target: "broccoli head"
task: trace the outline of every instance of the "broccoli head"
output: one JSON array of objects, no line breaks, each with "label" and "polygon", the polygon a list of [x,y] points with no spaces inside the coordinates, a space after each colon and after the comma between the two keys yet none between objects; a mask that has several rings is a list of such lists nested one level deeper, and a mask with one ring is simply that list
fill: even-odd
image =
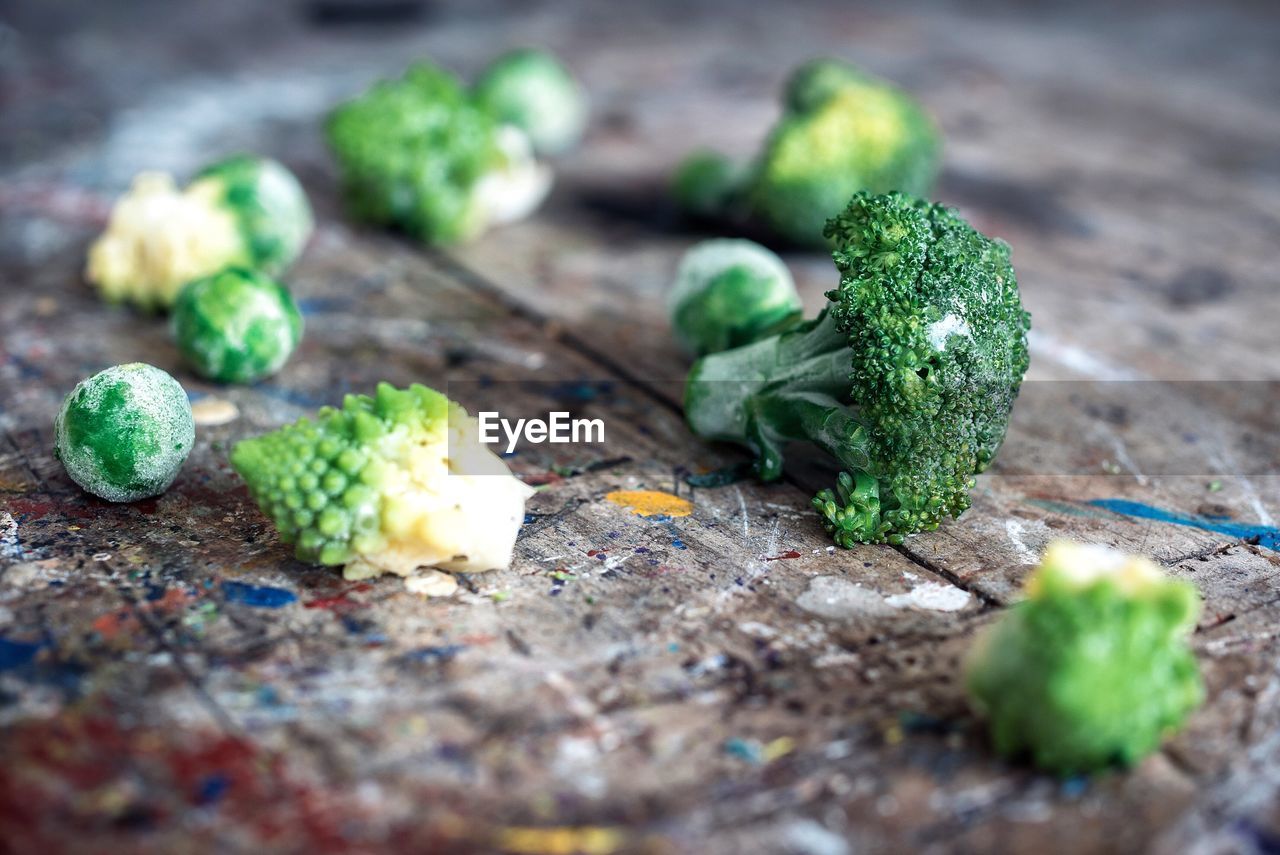
[{"label": "broccoli head", "polygon": [[682,345],[691,352],[702,355],[748,344],[800,319],[802,305],[789,271],[779,258],[766,248],[747,240],[716,239],[704,241],[688,251],[681,260],[667,301],[673,328]]},{"label": "broccoli head", "polygon": [[[784,113],[767,138],[762,151],[742,173],[735,187],[726,188],[723,183],[735,170],[703,153],[694,156],[681,168],[677,184],[678,201],[693,215],[760,221],[783,239],[801,245],[822,246],[825,220],[837,214],[854,191],[881,193],[895,190],[915,195],[927,195],[939,165],[940,137],[929,115],[909,94],[850,65],[833,60],[817,60],[802,67],[789,79],[784,92]],[[707,191],[699,195],[680,190],[690,186]],[[706,180],[708,176],[721,178],[721,184]],[[692,176],[705,179],[691,185]]]},{"label": "broccoli head", "polygon": [[979,637],[966,662],[966,684],[974,705],[987,717],[994,746],[1003,755],[1029,754],[1036,766],[1061,775],[1089,773],[1114,764],[1131,765],[1149,753],[1203,701],[1204,692],[1194,656],[1186,642],[1199,612],[1200,598],[1193,584],[1167,577],[1146,557],[1127,556],[1106,547],[1060,541],[1051,544],[1025,587],[1026,598],[1013,606]]},{"label": "broccoli head", "polygon": [[582,136],[586,121],[586,102],[582,90],[568,70],[550,52],[534,49],[520,49],[504,54],[487,67],[474,86],[475,99],[500,122],[514,125],[526,134],[536,152],[541,155],[560,153],[574,146]]},{"label": "broccoli head", "polygon": [[692,368],[685,387],[685,418],[699,436],[742,443],[757,455],[756,472],[767,481],[781,476],[785,443],[805,440],[828,452],[842,469],[835,491],[823,490],[813,499],[828,531],[841,547],[858,542],[901,543],[906,535],[936,528],[944,515],[957,516],[969,507],[973,476],[986,468],[1001,445],[1028,360],[1029,315],[1023,310],[1007,244],[981,235],[950,209],[897,193],[874,196],[860,191],[823,232],[833,241],[840,282],[819,317],[752,344],[703,357]]},{"label": "broccoli head", "polygon": [[438,392],[416,384],[401,391],[383,382],[373,396],[347,395],[341,408],[323,407],[314,419],[303,418],[272,433],[238,442],[230,459],[264,512],[273,519],[283,541],[293,543],[299,560],[328,565],[345,565],[345,578],[358,579],[386,572],[408,575],[421,566],[471,573],[507,567],[523,516],[523,505],[532,490],[512,475],[502,461],[479,441],[474,422],[463,409]]},{"label": "broccoli head", "polygon": [[379,82],[363,95],[338,107],[329,117],[326,135],[340,165],[349,207],[355,216],[370,222],[400,228],[428,244],[447,244],[470,238],[492,224],[520,218],[535,209],[550,188],[550,170],[534,161],[528,138],[516,127],[499,124],[449,73],[425,63],[414,66],[399,80]]}]

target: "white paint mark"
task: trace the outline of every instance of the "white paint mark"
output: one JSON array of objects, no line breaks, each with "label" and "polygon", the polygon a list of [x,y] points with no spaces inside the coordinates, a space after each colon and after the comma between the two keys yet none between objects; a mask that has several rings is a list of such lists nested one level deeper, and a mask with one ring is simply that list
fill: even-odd
[{"label": "white paint mark", "polygon": [[1041,331],[1032,329],[1028,337],[1033,358],[1038,355],[1066,368],[1092,379],[1112,381],[1131,381],[1143,379],[1142,376],[1126,368],[1115,366],[1080,348],[1057,340]]},{"label": "white paint mark", "polygon": [[750,538],[748,514],[744,497],[741,489],[737,484],[734,487],[739,507],[741,518],[743,534],[744,538]]},{"label": "white paint mark", "polygon": [[18,524],[12,515],[8,512],[0,512],[0,558],[18,560],[22,558],[23,552],[18,537]]},{"label": "white paint mark", "polygon": [[1036,554],[1028,547],[1022,538],[1026,530],[1020,521],[1009,519],[1005,525],[1007,535],[1024,565],[1034,565],[1039,562]]},{"label": "white paint mark", "polygon": [[206,427],[227,424],[238,418],[240,414],[238,408],[233,402],[221,398],[208,397],[195,402],[191,407],[193,420],[196,425]]},{"label": "white paint mark", "polygon": [[886,604],[895,608],[913,608],[936,611],[957,611],[966,607],[970,599],[969,593],[950,585],[936,582],[926,582],[915,587],[909,593],[890,596],[884,600]]},{"label": "white paint mark", "polygon": [[1133,475],[1139,485],[1146,486],[1150,481],[1140,470],[1129,454],[1126,446],[1119,435],[1103,422],[1095,421],[1092,425],[1093,432],[1110,444],[1117,461],[1121,468]]},{"label": "white paint mark", "polygon": [[850,851],[849,844],[839,835],[829,830],[814,820],[805,818],[788,821],[782,828],[781,835],[788,850],[805,855],[847,855]]},{"label": "white paint mark", "polygon": [[796,600],[797,605],[806,611],[827,618],[841,620],[892,614],[894,608],[879,594],[837,576],[820,576],[810,580],[808,587]]},{"label": "white paint mark", "polygon": [[1224,475],[1237,479],[1244,494],[1256,516],[1259,524],[1270,526],[1274,525],[1274,520],[1265,505],[1258,491],[1252,481],[1240,471],[1240,467],[1228,447],[1224,437],[1219,437],[1217,444],[1219,450],[1216,452],[1211,449],[1207,449],[1207,455],[1212,465]]}]

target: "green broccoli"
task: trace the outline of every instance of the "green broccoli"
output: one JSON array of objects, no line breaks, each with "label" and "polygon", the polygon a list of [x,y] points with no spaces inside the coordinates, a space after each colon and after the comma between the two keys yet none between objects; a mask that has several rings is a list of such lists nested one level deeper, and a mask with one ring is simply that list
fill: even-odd
[{"label": "green broccoli", "polygon": [[785,442],[807,440],[832,456],[842,469],[836,491],[822,490],[813,501],[837,545],[877,542],[901,543],[906,535],[936,528],[944,515],[959,516],[969,505],[973,476],[987,468],[1003,440],[1012,406],[1028,364],[1029,315],[1023,310],[1006,243],[984,237],[950,209],[897,193],[875,196],[860,191],[823,231],[833,242],[841,283],[818,318],[746,346],[703,357],[692,368],[685,387],[685,418],[698,436],[741,443],[757,455],[756,470],[764,481],[781,477]]},{"label": "green broccoli", "polygon": [[551,171],[534,159],[528,138],[516,127],[498,124],[449,73],[425,63],[411,67],[401,80],[379,82],[361,96],[338,107],[328,118],[327,137],[341,168],[348,204],[354,215],[369,222],[398,227],[429,244],[448,244],[472,237],[491,225],[519,219],[538,206],[550,188]]},{"label": "green broccoli", "polygon": [[264,512],[273,519],[283,541],[294,544],[298,559],[328,565],[345,565],[345,577],[354,580],[388,572],[408,576],[420,567],[436,567],[459,572],[474,573],[508,566],[523,514],[523,505],[533,490],[511,475],[504,462],[479,441],[474,419],[440,393],[417,384],[401,391],[383,382],[373,396],[347,395],[341,409],[323,407],[314,419],[303,418],[272,433],[238,442],[230,459]]},{"label": "green broccoli", "polygon": [[1105,547],[1061,541],[1051,544],[1026,586],[1026,599],[1014,605],[980,636],[966,662],[966,683],[975,707],[988,717],[994,747],[1005,756],[1027,753],[1038,767],[1064,776],[1097,771],[1114,764],[1131,765],[1152,751],[1204,700],[1204,690],[1187,637],[1194,628],[1201,601],[1192,584],[1169,578],[1149,559],[1124,555]]},{"label": "green broccoli", "polygon": [[800,245],[821,246],[825,221],[836,214],[855,190],[882,193],[895,190],[919,196],[927,196],[940,161],[940,137],[930,117],[910,95],[843,62],[819,59],[800,68],[788,82],[784,94],[784,112],[757,158],[748,167],[740,169],[705,152],[694,155],[677,173],[676,196],[681,205],[695,216],[757,220],[785,239]]},{"label": "green broccoli", "polygon": [[800,319],[802,306],[789,271],[776,255],[760,245],[747,240],[715,239],[702,242],[688,251],[682,259],[668,297],[668,306],[673,328],[682,345],[695,354],[702,355],[741,346],[778,331]]},{"label": "green broccoli", "polygon": [[571,148],[580,140],[586,124],[586,102],[582,90],[568,70],[550,52],[534,49],[520,49],[504,54],[487,67],[474,86],[475,97],[498,121],[516,126],[527,135],[535,151],[541,155],[557,154]]},{"label": "green broccoli", "polygon": [[234,267],[191,282],[183,287],[173,308],[171,321],[174,338],[186,361],[203,377],[225,383],[251,383],[275,373],[283,366],[302,337],[303,319],[289,292],[282,285],[263,274]]}]

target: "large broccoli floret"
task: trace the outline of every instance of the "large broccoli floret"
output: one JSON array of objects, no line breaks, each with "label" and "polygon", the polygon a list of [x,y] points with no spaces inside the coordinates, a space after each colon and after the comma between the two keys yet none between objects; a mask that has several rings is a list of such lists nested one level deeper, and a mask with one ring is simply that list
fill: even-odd
[{"label": "large broccoli floret", "polygon": [[842,469],[836,491],[824,490],[813,500],[837,545],[871,542],[901,543],[905,535],[936,528],[944,515],[957,516],[969,506],[973,475],[986,469],[1001,445],[1028,360],[1029,315],[1023,311],[1007,245],[981,235],[952,210],[898,193],[875,196],[859,192],[823,232],[838,246],[833,255],[841,276],[839,288],[827,293],[830,302],[817,319],[756,343],[704,357],[692,367],[685,390],[686,419],[699,436],[742,443],[756,453],[758,475],[768,481],[781,476],[784,444],[791,440],[809,441],[833,456]]},{"label": "large broccoli floret", "polygon": [[446,244],[472,237],[491,224],[518,219],[536,208],[550,188],[550,170],[534,161],[528,138],[514,126],[500,124],[466,92],[453,76],[426,63],[413,66],[401,80],[379,82],[363,95],[337,108],[328,120],[328,139],[341,167],[349,206],[355,216],[370,222],[398,227],[429,244]]},{"label": "large broccoli floret", "polygon": [[543,50],[527,48],[512,51],[499,57],[482,72],[474,87],[475,98],[500,121],[514,125],[528,136],[536,152],[543,155],[560,153],[574,146],[581,138],[586,122],[586,101],[581,88],[566,67],[552,54]]},{"label": "large broccoli floret", "polygon": [[848,64],[833,60],[818,60],[801,67],[788,82],[784,94],[784,112],[755,161],[743,171],[731,193],[726,183],[735,173],[731,164],[704,153],[693,156],[677,175],[677,195],[682,205],[694,215],[760,221],[786,240],[803,245],[822,245],[824,221],[838,213],[855,190],[882,193],[894,190],[924,196],[928,193],[939,164],[940,138],[928,114],[909,94]]},{"label": "large broccoli floret", "polygon": [[1026,584],[1026,596],[984,632],[968,655],[966,683],[975,706],[989,718],[993,744],[1002,755],[1028,754],[1037,766],[1062,775],[1089,773],[1114,764],[1131,765],[1149,753],[1203,701],[1204,691],[1187,637],[1194,627],[1201,601],[1193,585],[1165,576],[1150,559],[1125,555],[1105,547],[1057,541],[1049,546],[1040,565]]},{"label": "large broccoli floret", "polygon": [[230,459],[264,512],[274,520],[283,541],[293,543],[299,560],[329,565],[346,565],[345,577],[353,580],[387,572],[408,575],[421,566],[471,573],[507,567],[523,516],[523,505],[532,490],[513,476],[499,458],[480,443],[473,419],[442,394],[417,384],[401,391],[383,382],[373,397],[348,394],[341,409],[323,407],[314,419],[303,418],[272,433],[237,443]]}]

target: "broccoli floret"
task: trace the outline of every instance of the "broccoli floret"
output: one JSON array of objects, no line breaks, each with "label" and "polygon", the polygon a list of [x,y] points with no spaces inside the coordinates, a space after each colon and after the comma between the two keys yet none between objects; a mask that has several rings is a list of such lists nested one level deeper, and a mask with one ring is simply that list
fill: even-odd
[{"label": "broccoli floret", "polygon": [[202,169],[188,187],[180,191],[169,174],[154,172],[140,173],[129,190],[113,207],[107,228],[90,249],[86,276],[111,301],[127,300],[146,310],[169,308],[184,283],[233,265],[279,274],[297,258],[311,232],[313,223],[310,206],[299,182],[285,167],[272,160],[238,156]]},{"label": "broccoli floret", "polygon": [[578,143],[586,124],[586,102],[582,90],[568,70],[550,52],[534,49],[520,49],[504,54],[488,66],[474,85],[475,98],[500,122],[516,126],[526,134],[538,155],[560,154]]},{"label": "broccoli floret", "polygon": [[994,747],[1005,756],[1027,753],[1038,767],[1062,775],[1094,772],[1114,764],[1130,766],[1152,751],[1202,702],[1204,694],[1195,659],[1186,641],[1199,613],[1200,597],[1192,584],[1165,576],[1150,559],[1125,555],[1105,547],[1060,541],[1051,544],[1026,585],[1026,597],[985,630],[971,650],[966,666],[966,681],[972,702],[988,719]]},{"label": "broccoli floret", "polygon": [[295,176],[277,161],[253,156],[235,156],[206,167],[197,174],[193,185],[209,184],[235,216],[250,257],[251,266],[270,275],[278,275],[290,266],[300,254],[312,231],[314,219],[305,192]]},{"label": "broccoli floret", "polygon": [[840,284],[818,318],[747,346],[703,357],[692,368],[685,388],[685,418],[699,436],[741,443],[757,454],[756,471],[766,481],[781,476],[785,442],[808,441],[829,453],[842,468],[836,491],[824,490],[813,499],[829,533],[841,547],[858,542],[901,543],[905,535],[936,528],[944,515],[959,516],[969,505],[973,476],[987,468],[1002,442],[1028,360],[1029,316],[1022,307],[1007,244],[982,236],[952,210],[898,193],[875,196],[859,192],[823,232],[833,240]]},{"label": "broccoli floret", "polygon": [[387,572],[405,575],[426,566],[470,573],[508,567],[523,514],[523,505],[532,490],[513,476],[499,457],[479,443],[476,425],[463,409],[440,393],[416,384],[403,391],[383,382],[373,396],[347,395],[341,409],[323,407],[314,419],[303,418],[272,433],[237,443],[230,460],[265,513],[273,519],[283,541],[293,543],[299,560],[328,565],[346,565],[344,576],[353,580]]},{"label": "broccoli floret", "polygon": [[500,124],[468,94],[451,74],[424,63],[412,67],[401,80],[379,82],[363,95],[337,108],[328,119],[327,136],[342,171],[348,205],[355,216],[373,223],[398,227],[431,245],[452,243],[474,236],[492,224],[521,218],[538,206],[550,188],[551,171],[534,160],[527,136],[514,126]]},{"label": "broccoli floret", "polygon": [[758,220],[786,240],[802,245],[821,246],[825,221],[839,212],[852,193],[861,189],[873,193],[895,191],[927,196],[939,164],[940,138],[928,114],[909,94],[848,64],[832,60],[819,60],[805,65],[792,76],[784,91],[784,114],[770,133],[760,155],[742,172],[737,187],[727,188],[722,183],[734,170],[700,153],[682,166],[678,201],[698,217],[714,214],[730,221],[745,219]]},{"label": "broccoli floret", "polygon": [[303,327],[302,316],[286,288],[266,275],[241,268],[228,268],[214,275],[192,281],[183,287],[173,308],[171,323],[175,341],[188,363],[203,377],[225,383],[250,383],[273,374],[283,366],[301,338]]},{"label": "broccoli floret", "polygon": [[800,319],[802,305],[789,271],[779,258],[766,248],[747,240],[716,239],[702,242],[688,251],[681,260],[668,299],[668,309],[676,336],[687,350],[702,355],[741,346],[776,332]]}]

